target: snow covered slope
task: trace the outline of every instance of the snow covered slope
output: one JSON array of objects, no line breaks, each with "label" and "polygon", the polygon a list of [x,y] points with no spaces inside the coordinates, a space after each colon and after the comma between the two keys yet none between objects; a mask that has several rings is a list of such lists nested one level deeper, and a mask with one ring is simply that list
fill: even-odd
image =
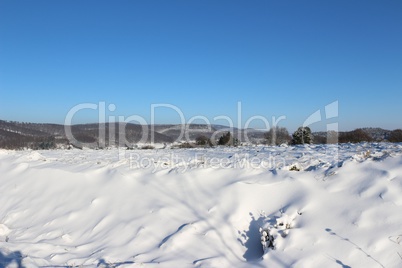
[{"label": "snow covered slope", "polygon": [[[199,149],[132,150],[126,151],[106,150],[0,151],[0,267],[65,267],[69,266],[96,267],[402,267],[402,148],[400,144],[375,143],[339,146],[257,147]],[[275,248],[263,252],[259,229],[264,226],[271,229]]]}]

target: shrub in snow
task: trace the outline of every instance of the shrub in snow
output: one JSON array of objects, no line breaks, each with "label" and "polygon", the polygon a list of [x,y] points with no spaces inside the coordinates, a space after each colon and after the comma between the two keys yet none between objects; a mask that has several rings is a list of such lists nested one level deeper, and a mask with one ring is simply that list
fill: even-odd
[{"label": "shrub in snow", "polygon": [[261,243],[264,251],[264,253],[269,249],[275,249],[274,242],[274,237],[270,234],[271,230],[272,229],[266,228],[260,228],[261,239]]},{"label": "shrub in snow", "polygon": [[194,148],[194,144],[193,146],[192,144],[188,142],[183,142],[185,143],[179,143],[181,144],[177,145],[177,148],[185,148],[183,149],[188,148]]},{"label": "shrub in snow", "polygon": [[151,149],[155,149],[155,147],[151,145],[145,145],[140,148],[144,150]]},{"label": "shrub in snow", "polygon": [[310,144],[313,142],[313,138],[311,130],[309,127],[300,127],[293,133],[292,138],[292,144],[296,145],[297,144]]},{"label": "shrub in snow", "polygon": [[211,146],[213,145],[210,139],[207,137],[203,135],[199,136],[198,136],[195,141],[196,141],[196,144],[200,146],[207,146],[205,145]]},{"label": "shrub in snow", "polygon": [[267,217],[265,224],[259,229],[261,237],[261,243],[265,254],[269,249],[276,249],[277,247],[289,233],[290,229],[294,227],[296,217],[302,213],[298,212],[294,216],[290,216],[281,212],[281,216],[272,218]]},{"label": "shrub in snow", "polygon": [[299,165],[294,164],[296,165],[292,165],[289,169],[291,171],[300,171],[300,167],[297,166]]},{"label": "shrub in snow", "polygon": [[235,138],[233,138],[231,133],[229,132],[227,132],[220,137],[218,141],[218,145],[234,146],[238,146],[239,144],[239,140]]}]

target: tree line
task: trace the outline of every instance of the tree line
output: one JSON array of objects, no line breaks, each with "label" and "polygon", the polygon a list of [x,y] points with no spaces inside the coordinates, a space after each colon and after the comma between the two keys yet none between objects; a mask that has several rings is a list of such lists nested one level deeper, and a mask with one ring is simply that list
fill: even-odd
[{"label": "tree line", "polygon": [[321,135],[314,135],[309,127],[299,127],[291,136],[287,129],[282,127],[273,127],[267,132],[265,134],[266,143],[270,145],[293,144],[291,145],[304,144],[323,144],[346,143],[373,142],[377,141],[378,142],[382,141],[395,142],[402,142],[402,129],[397,129],[389,132],[380,140],[376,139],[369,134],[368,131],[360,128],[351,131],[341,132],[332,131],[322,132]]},{"label": "tree line", "polygon": [[[402,142],[402,130],[398,129],[391,131],[386,135],[385,139],[377,140],[371,136],[368,132],[360,128],[352,131],[340,132],[333,131],[321,132],[320,135],[315,135],[309,127],[299,127],[291,136],[285,127],[274,127],[264,134],[264,140],[262,143],[269,145],[280,145],[285,144],[289,145],[308,144],[326,144],[349,143],[384,141],[393,142]],[[210,147],[217,145],[224,146],[236,146],[240,145],[239,140],[234,138],[231,132],[227,132],[222,134],[216,141],[203,135],[197,137],[194,144],[187,142],[178,147],[183,148],[190,148],[199,146]]]},{"label": "tree line", "polygon": [[[129,124],[121,126],[117,123],[105,124],[92,124],[74,125],[71,130],[76,141],[74,144],[66,137],[63,125],[26,123],[12,122],[0,120],[0,148],[11,149],[40,149],[69,148],[73,146],[77,148],[81,148],[90,144],[95,148],[101,149],[106,147],[125,146],[128,148],[137,148],[136,144],[142,137],[142,125]],[[299,127],[292,135],[285,127],[274,127],[265,133],[256,131],[248,132],[248,130],[232,129],[229,131],[219,131],[215,129],[211,132],[204,132],[201,134],[192,136],[191,140],[181,141],[177,144],[176,136],[181,136],[179,135],[168,136],[167,132],[160,133],[156,131],[148,133],[148,137],[146,137],[146,142],[150,142],[153,135],[155,143],[174,143],[176,147],[183,148],[202,147],[225,146],[237,146],[245,142],[259,143],[270,145],[277,145],[286,144],[290,145],[305,144],[322,144],[371,142],[375,141],[402,142],[402,129],[397,129],[392,131],[372,128],[366,129],[356,129],[352,131],[340,132],[331,131],[325,132],[312,132],[309,127]],[[120,131],[123,126],[124,132],[120,134]],[[104,135],[100,136],[100,129]],[[200,126],[191,126],[195,128]]]}]

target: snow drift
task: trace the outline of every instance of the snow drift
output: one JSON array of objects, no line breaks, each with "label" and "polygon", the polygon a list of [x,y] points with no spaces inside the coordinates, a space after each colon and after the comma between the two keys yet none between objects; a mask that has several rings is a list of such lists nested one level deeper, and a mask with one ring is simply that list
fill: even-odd
[{"label": "snow drift", "polygon": [[[341,146],[253,147],[169,150],[104,150],[0,151],[0,266],[49,267],[81,266],[86,267],[285,267],[397,267],[402,265],[402,146],[397,144],[373,143]],[[272,247],[262,247],[260,230],[269,230],[272,237]]]}]

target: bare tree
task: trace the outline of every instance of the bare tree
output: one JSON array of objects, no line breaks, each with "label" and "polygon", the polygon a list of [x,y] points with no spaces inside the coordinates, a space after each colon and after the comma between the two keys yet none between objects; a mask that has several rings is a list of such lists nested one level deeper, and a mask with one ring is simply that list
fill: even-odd
[{"label": "bare tree", "polygon": [[279,145],[284,143],[286,144],[290,142],[291,138],[287,129],[283,127],[277,127],[277,126],[272,128],[267,132],[264,134],[266,140],[269,145]]}]

